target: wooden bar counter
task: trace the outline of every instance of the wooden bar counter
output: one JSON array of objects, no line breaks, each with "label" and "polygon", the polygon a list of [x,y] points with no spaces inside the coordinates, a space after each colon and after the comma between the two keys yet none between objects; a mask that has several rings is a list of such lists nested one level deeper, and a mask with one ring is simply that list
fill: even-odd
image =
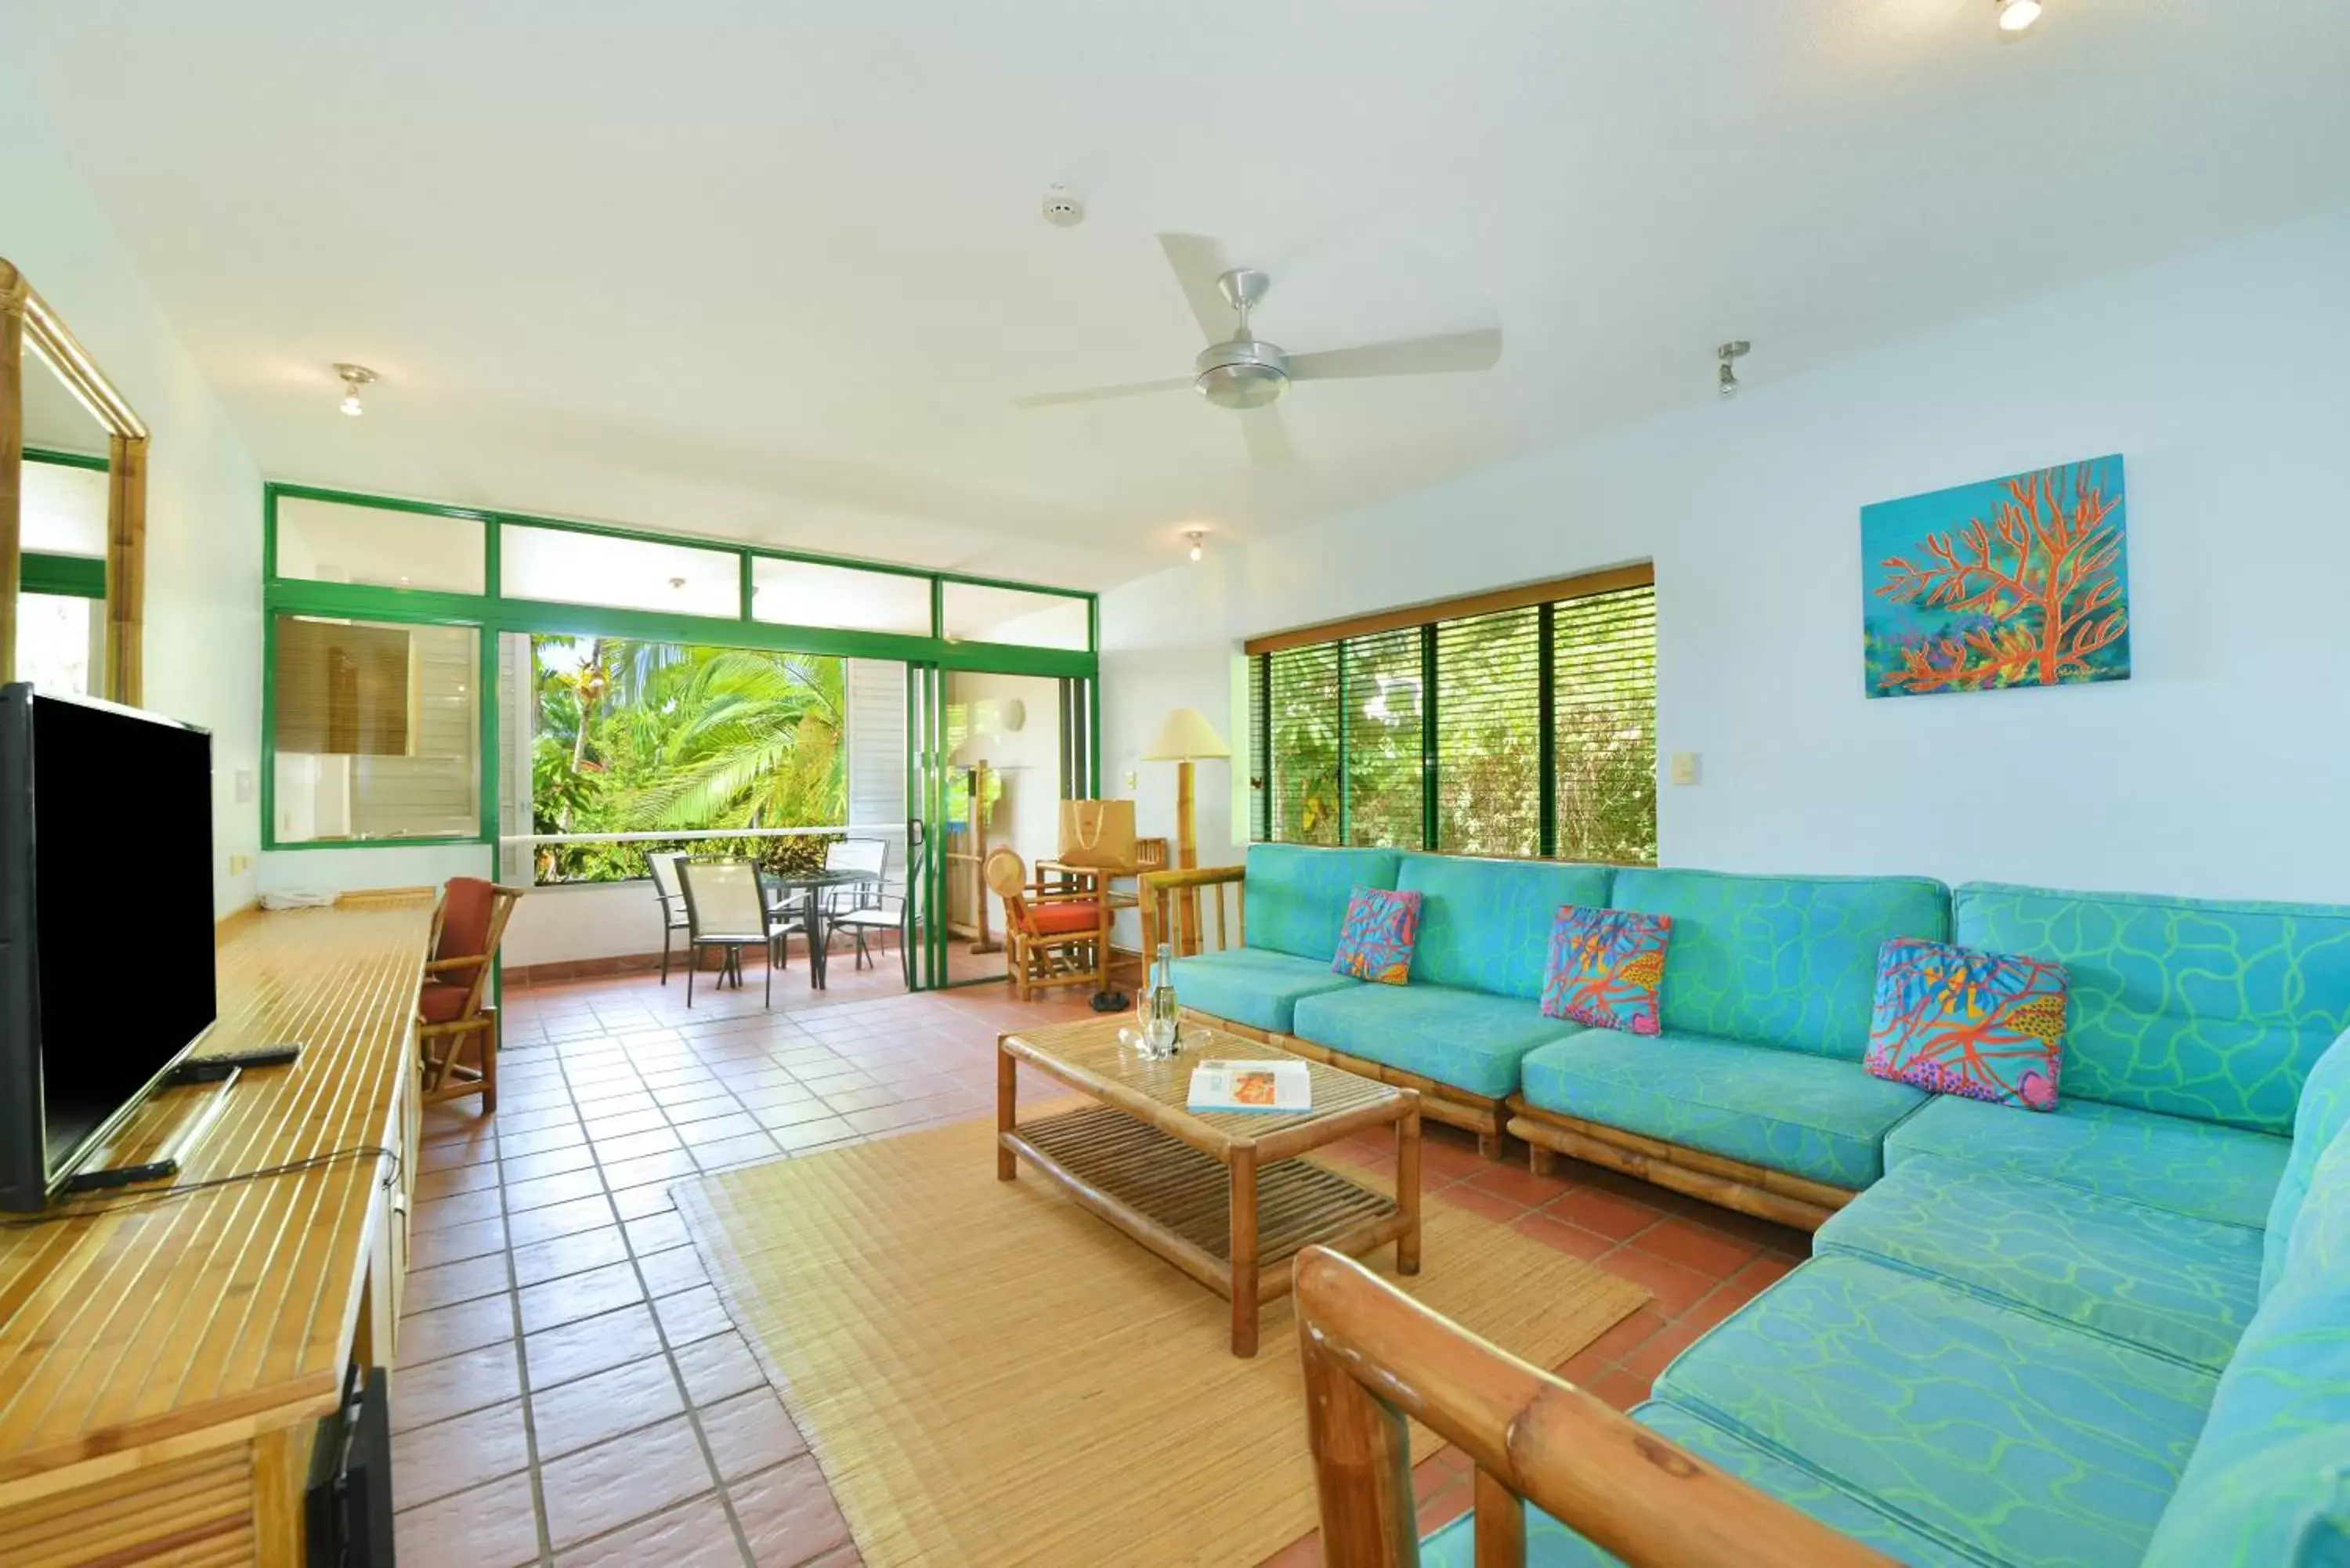
[{"label": "wooden bar counter", "polygon": [[[315,1168],[174,1195],[161,1183],[75,1200],[62,1220],[0,1227],[0,1563],[24,1568],[88,1563],[291,1566],[303,1562],[301,1508],[317,1418],[334,1410],[347,1362],[390,1364],[419,1126],[412,1020],[433,908],[428,894],[355,898],[330,909],[234,915],[218,928],[219,1022],[201,1047],[203,1055],[298,1041],[305,1049],[296,1066],[246,1071],[172,1188],[329,1156]],[[210,1084],[159,1092],[116,1149],[117,1159],[155,1147],[221,1087]],[[135,951],[126,951],[118,990],[65,1001],[103,1013],[139,1007],[141,983]]]}]

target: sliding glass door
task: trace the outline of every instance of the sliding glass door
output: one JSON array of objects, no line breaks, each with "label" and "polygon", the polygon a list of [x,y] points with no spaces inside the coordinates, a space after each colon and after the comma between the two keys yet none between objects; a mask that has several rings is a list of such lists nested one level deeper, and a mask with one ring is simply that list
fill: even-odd
[{"label": "sliding glass door", "polygon": [[1005,974],[1003,902],[985,884],[989,857],[1006,850],[1017,856],[1028,878],[1058,854],[1060,801],[1095,793],[1093,682],[1084,678],[1003,670],[926,666],[909,672],[910,799],[918,804],[908,832],[921,846],[909,864],[921,937],[918,984],[937,987],[1000,981]]}]

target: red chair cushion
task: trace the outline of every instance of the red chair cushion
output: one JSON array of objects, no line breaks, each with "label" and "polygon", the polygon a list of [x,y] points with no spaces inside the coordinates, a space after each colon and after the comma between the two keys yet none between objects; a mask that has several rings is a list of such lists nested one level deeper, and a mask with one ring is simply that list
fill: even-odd
[{"label": "red chair cushion", "polygon": [[487,944],[495,891],[490,881],[471,877],[452,877],[446,887],[443,918],[436,959],[462,958],[483,954]]},{"label": "red chair cushion", "polygon": [[454,1022],[463,1016],[466,999],[471,990],[470,982],[461,985],[427,981],[422,987],[420,1001],[420,1012],[427,1023],[440,1023]]},{"label": "red chair cushion", "polygon": [[1092,901],[1040,903],[1030,906],[1028,924],[1033,935],[1054,935],[1092,931],[1098,928],[1101,918],[1099,906]]}]

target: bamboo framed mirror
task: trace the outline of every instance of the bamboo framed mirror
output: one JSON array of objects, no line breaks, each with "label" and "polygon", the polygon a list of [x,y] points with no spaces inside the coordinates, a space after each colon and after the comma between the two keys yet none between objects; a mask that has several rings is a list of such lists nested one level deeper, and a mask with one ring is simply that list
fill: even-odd
[{"label": "bamboo framed mirror", "polygon": [[[86,691],[125,704],[140,706],[143,696],[143,588],[149,429],[16,265],[0,258],[0,684],[18,679],[27,604],[78,594],[89,599],[102,582],[102,620],[88,628]],[[68,469],[89,477],[86,528],[75,531],[73,484],[63,482]],[[42,526],[72,537],[36,537],[42,549],[28,556],[26,546],[28,493],[40,504],[34,517]],[[98,526],[94,484],[103,451],[103,532]],[[27,484],[27,445],[40,453],[36,482]]]}]

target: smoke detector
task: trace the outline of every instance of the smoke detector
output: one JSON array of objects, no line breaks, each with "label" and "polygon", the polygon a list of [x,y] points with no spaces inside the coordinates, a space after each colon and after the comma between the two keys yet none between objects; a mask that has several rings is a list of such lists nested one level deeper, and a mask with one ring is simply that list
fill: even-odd
[{"label": "smoke detector", "polygon": [[1047,223],[1056,227],[1068,228],[1076,226],[1084,221],[1086,209],[1083,200],[1061,185],[1055,184],[1048,190],[1041,204],[1042,213]]}]

